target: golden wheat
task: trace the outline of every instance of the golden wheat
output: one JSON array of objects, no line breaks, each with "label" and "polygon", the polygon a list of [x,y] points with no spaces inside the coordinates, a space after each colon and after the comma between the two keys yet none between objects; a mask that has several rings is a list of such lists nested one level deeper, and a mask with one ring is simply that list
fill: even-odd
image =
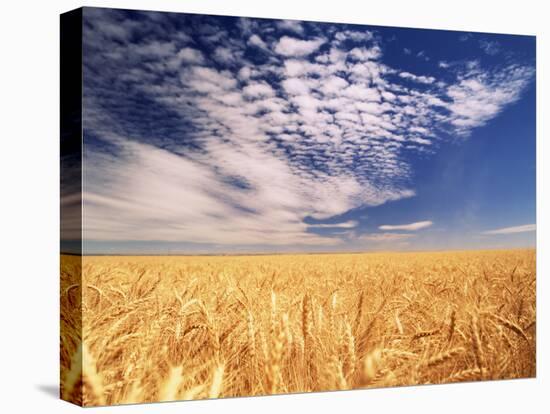
[{"label": "golden wheat", "polygon": [[246,256],[116,257],[82,257],[62,256],[61,285],[61,388],[63,398],[86,406],[187,399],[194,399],[466,381],[470,380],[530,377],[535,376],[536,356],[535,250],[509,250],[503,251]]}]

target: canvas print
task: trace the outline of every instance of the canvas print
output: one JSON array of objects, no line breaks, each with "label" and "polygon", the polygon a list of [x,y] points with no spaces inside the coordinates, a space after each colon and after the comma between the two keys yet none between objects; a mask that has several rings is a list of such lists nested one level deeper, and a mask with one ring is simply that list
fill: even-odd
[{"label": "canvas print", "polygon": [[83,406],[93,406],[358,389],[535,377],[536,371],[536,240],[535,37],[530,36],[98,8],[83,8],[61,15],[61,398]]}]

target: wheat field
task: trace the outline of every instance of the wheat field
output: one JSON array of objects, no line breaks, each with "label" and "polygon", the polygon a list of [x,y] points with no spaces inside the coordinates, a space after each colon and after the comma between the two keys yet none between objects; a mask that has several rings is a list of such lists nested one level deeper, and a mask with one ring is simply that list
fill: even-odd
[{"label": "wheat field", "polygon": [[88,406],[257,395],[500,379],[534,377],[536,365],[535,250],[247,256],[85,257],[61,256],[61,395],[66,400]]}]

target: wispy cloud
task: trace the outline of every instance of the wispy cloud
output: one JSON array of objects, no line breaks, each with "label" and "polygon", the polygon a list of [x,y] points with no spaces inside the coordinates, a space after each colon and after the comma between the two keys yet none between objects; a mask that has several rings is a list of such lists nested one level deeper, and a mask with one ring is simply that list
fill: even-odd
[{"label": "wispy cloud", "polygon": [[411,231],[415,231],[426,228],[432,226],[433,222],[431,221],[419,221],[421,222],[416,222],[407,224],[395,225],[383,225],[379,226],[379,229],[382,230],[389,231],[394,230]]},{"label": "wispy cloud", "polygon": [[295,34],[299,35],[303,35],[304,31],[304,29],[300,21],[292,20],[280,20],[275,23],[275,24],[279,30],[292,32]]},{"label": "wispy cloud", "polygon": [[349,229],[354,228],[359,224],[358,221],[354,220],[338,223],[315,224],[309,224],[309,227],[314,228],[340,228]]},{"label": "wispy cloud", "polygon": [[435,78],[430,76],[419,76],[412,74],[408,72],[403,72],[399,73],[400,78],[408,79],[421,83],[428,84],[432,84],[435,80]]},{"label": "wispy cloud", "polygon": [[496,55],[500,53],[501,47],[499,42],[497,41],[491,41],[483,39],[482,38],[479,42],[480,48],[488,55],[492,56]]},{"label": "wispy cloud", "polygon": [[522,225],[509,227],[490,230],[482,232],[482,234],[487,235],[499,235],[512,234],[530,232],[536,231],[536,224],[525,224],[527,225]]},{"label": "wispy cloud", "polygon": [[416,55],[416,57],[420,58],[426,61],[428,61],[430,60],[429,55],[428,57],[426,53],[423,49],[422,51],[419,51]]},{"label": "wispy cloud", "polygon": [[248,40],[248,45],[255,46],[263,50],[268,50],[268,46],[262,39],[259,35],[255,34],[253,34]]},{"label": "wispy cloud", "polygon": [[497,72],[491,73],[483,70],[475,63],[458,77],[458,82],[447,88],[447,97],[452,100],[446,106],[450,113],[447,121],[455,127],[456,133],[460,135],[469,135],[472,129],[484,125],[498,114],[508,105],[518,100],[526,86],[534,76],[534,68],[527,66],[522,66],[513,64]]}]

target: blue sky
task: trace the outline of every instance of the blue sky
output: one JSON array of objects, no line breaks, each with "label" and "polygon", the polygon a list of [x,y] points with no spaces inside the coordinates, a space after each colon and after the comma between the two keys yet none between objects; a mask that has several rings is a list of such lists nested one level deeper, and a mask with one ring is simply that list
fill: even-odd
[{"label": "blue sky", "polygon": [[85,253],[182,253],[405,250],[534,247],[535,241],[535,37],[307,22],[86,8],[84,12],[84,73],[83,128],[84,134],[83,233]]}]

